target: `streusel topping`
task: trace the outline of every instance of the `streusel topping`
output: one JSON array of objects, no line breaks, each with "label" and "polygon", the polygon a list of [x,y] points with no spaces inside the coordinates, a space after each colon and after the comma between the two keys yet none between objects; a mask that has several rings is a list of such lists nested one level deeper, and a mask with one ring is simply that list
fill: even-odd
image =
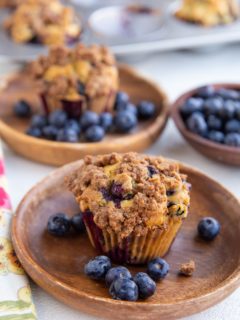
[{"label": "streusel topping", "polygon": [[73,193],[82,211],[88,211],[92,212],[95,222],[99,228],[116,232],[123,238],[134,232],[138,235],[144,235],[150,228],[154,229],[159,228],[167,228],[169,219],[182,219],[186,217],[190,200],[189,193],[189,185],[186,181],[186,176],[180,173],[178,164],[160,157],[155,157],[139,155],[135,153],[129,153],[121,155],[113,153],[105,156],[89,157],[85,158],[84,163],[67,180],[68,187]]}]

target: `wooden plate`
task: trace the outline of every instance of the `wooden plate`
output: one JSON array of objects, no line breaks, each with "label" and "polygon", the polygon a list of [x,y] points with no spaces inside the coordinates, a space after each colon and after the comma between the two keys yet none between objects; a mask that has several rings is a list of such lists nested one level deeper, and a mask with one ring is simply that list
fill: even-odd
[{"label": "wooden plate", "polygon": [[27,99],[38,110],[40,102],[38,98],[37,89],[23,74],[17,74],[9,80],[0,94],[0,134],[3,139],[13,150],[29,159],[39,162],[55,165],[62,165],[79,159],[88,154],[101,154],[113,152],[141,151],[149,147],[158,137],[164,128],[166,124],[168,116],[168,103],[165,93],[153,83],[139,75],[126,65],[119,65],[120,81],[120,89],[125,91],[129,94],[132,101],[136,103],[142,100],[149,100],[155,103],[157,108],[157,116],[152,120],[140,123],[135,131],[131,134],[119,135],[115,134],[109,135],[101,142],[95,143],[79,143],[75,144],[71,143],[54,142],[42,139],[38,139],[28,136],[24,133],[29,124],[29,120],[22,120],[13,115],[12,108],[13,104],[21,98]]},{"label": "wooden plate", "polygon": [[[158,283],[156,294],[147,301],[131,302],[116,301],[109,298],[108,291],[103,283],[93,281],[86,277],[83,272],[84,264],[97,254],[90,244],[86,235],[82,235],[65,238],[55,238],[46,233],[46,226],[49,216],[57,212],[66,212],[69,216],[78,212],[78,207],[72,195],[64,188],[64,177],[81,164],[81,160],[73,163],[58,169],[34,187],[24,198],[18,208],[12,224],[12,236],[15,250],[25,270],[38,285],[58,299],[72,307],[99,317],[111,319],[121,319],[138,320],[175,319],[201,311],[219,302],[235,290],[240,283],[240,253],[239,249],[240,237],[240,225],[239,220],[240,204],[237,199],[219,184],[193,168],[182,165],[182,171],[188,174],[192,187],[190,213],[166,258],[171,268],[169,275],[162,282]],[[196,235],[197,222],[204,216],[213,216],[219,220],[222,227],[220,235],[212,242],[208,243],[200,240]],[[186,262],[192,258],[196,263],[196,270],[193,276],[189,278],[178,275],[179,264]],[[134,273],[145,268],[137,266],[129,268]]]},{"label": "wooden plate", "polygon": [[[240,166],[240,148],[227,146],[222,144],[212,142],[212,141],[205,139],[198,135],[191,132],[187,129],[183,120],[180,113],[180,109],[186,100],[198,92],[200,88],[196,88],[185,93],[178,98],[173,104],[171,108],[171,115],[178,129],[184,138],[197,150],[201,153],[208,157],[221,162],[232,165]],[[212,84],[216,89],[224,87],[225,88],[240,90],[240,84]]]}]

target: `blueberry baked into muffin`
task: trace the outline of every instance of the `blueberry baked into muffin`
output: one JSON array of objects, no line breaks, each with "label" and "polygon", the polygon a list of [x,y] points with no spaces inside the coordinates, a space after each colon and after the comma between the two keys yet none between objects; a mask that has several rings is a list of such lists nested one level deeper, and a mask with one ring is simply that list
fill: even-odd
[{"label": "blueberry baked into muffin", "polygon": [[144,263],[156,257],[164,256],[170,247],[188,213],[190,199],[189,192],[190,186],[187,181],[186,175],[180,173],[178,164],[160,157],[147,156],[134,153],[120,154],[112,154],[94,157],[88,156],[75,172],[67,180],[68,189],[74,194],[83,214],[84,221],[91,243],[98,251],[107,255],[116,262],[133,264]]},{"label": "blueberry baked into muffin", "polygon": [[61,46],[54,47],[50,49],[48,56],[41,56],[35,61],[31,63],[29,68],[31,75],[34,79],[39,81],[42,87],[42,99],[45,107],[45,111],[49,112],[58,109],[65,109],[71,116],[78,117],[81,113],[87,109],[99,113],[106,111],[110,112],[113,110],[117,89],[118,91],[118,71],[116,65],[115,59],[111,52],[106,47],[94,45],[88,47],[82,44],[78,44],[75,48],[71,49]]},{"label": "blueberry baked into muffin", "polygon": [[190,22],[200,24],[207,27],[215,26],[216,25],[227,24],[231,23],[239,17],[239,6],[237,0],[184,0],[179,10],[175,14],[177,18]]},{"label": "blueberry baked into muffin", "polygon": [[12,12],[4,23],[5,28],[13,40],[18,43],[41,43],[47,45],[70,44],[74,42],[79,38],[81,31],[81,25],[74,12],[73,8],[64,6],[57,0],[26,0],[17,6],[16,10]]}]

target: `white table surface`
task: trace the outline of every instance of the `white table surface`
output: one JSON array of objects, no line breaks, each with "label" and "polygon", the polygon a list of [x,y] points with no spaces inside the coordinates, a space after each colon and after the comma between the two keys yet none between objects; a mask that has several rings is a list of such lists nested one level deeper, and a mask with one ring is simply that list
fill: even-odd
[{"label": "white table surface", "polygon": [[[150,56],[145,60],[139,61],[133,64],[139,71],[155,81],[165,89],[171,101],[178,97],[183,92],[195,86],[212,82],[240,82],[240,44],[226,48],[220,48],[216,51],[204,52],[182,52],[162,53],[154,56]],[[195,151],[184,141],[175,128],[171,120],[161,138],[149,149],[145,152],[155,154],[161,154],[168,157],[175,158],[197,167],[220,182],[227,187],[238,196],[240,196],[240,169],[224,165],[218,163],[207,159]],[[54,169],[52,167],[32,162],[22,158],[14,153],[4,145],[4,150],[11,197],[15,208],[25,193],[38,181]],[[79,312],[71,309],[57,301],[33,283],[31,283],[39,320],[74,320],[78,319],[85,320],[93,318]],[[223,302],[202,313],[186,318],[185,320],[240,320],[240,289],[239,289]],[[0,63],[0,74],[5,74],[16,67],[5,63]]]}]

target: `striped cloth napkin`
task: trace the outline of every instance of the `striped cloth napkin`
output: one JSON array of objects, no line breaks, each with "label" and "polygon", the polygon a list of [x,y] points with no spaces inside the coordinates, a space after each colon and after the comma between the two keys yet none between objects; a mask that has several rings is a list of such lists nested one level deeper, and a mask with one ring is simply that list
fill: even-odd
[{"label": "striped cloth napkin", "polygon": [[12,213],[10,198],[7,189],[7,182],[5,173],[2,149],[0,144],[0,320],[37,320],[35,309],[32,300],[31,292],[28,280],[16,256],[12,246],[10,232],[10,225],[13,212]]}]

